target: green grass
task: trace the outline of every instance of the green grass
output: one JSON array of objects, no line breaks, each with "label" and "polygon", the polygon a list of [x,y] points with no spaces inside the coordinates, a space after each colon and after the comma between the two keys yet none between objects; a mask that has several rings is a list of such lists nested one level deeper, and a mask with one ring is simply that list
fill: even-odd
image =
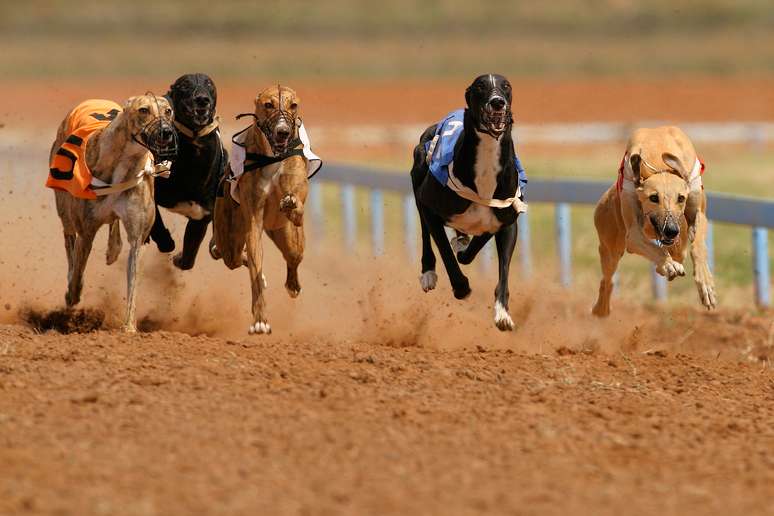
[{"label": "green grass", "polygon": [[499,70],[511,76],[681,75],[692,74],[771,74],[774,70],[774,12],[767,0],[722,1],[718,0],[647,1],[617,0],[532,2],[445,0],[366,2],[339,0],[316,2],[301,0],[254,2],[241,1],[207,2],[202,0],[67,2],[61,0],[5,1],[0,18],[0,73],[5,77],[169,76],[173,72],[204,70],[219,77],[352,77],[356,78],[469,76],[485,70]]}]

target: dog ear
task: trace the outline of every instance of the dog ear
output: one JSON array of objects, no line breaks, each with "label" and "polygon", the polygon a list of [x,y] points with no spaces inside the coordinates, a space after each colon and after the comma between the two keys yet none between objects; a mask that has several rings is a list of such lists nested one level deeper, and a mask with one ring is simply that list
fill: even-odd
[{"label": "dog ear", "polygon": [[123,107],[124,110],[130,108],[133,103],[138,97],[136,96],[132,96],[127,99],[124,104]]},{"label": "dog ear", "polygon": [[629,159],[630,166],[633,172],[635,186],[638,187],[641,185],[641,175],[640,171],[641,165],[641,158],[639,154],[632,154]]},{"label": "dog ear", "polygon": [[683,178],[687,177],[686,171],[681,162],[677,157],[670,153],[663,153],[662,158],[663,162],[669,167],[677,172]]},{"label": "dog ear", "polygon": [[465,91],[465,96],[466,106],[469,107],[471,106],[471,94],[473,85],[470,85]]}]

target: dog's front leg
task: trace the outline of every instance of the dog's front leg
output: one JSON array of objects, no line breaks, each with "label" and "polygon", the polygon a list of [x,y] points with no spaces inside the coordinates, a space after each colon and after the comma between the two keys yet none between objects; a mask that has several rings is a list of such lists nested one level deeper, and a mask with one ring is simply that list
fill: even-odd
[{"label": "dog's front leg", "polygon": [[266,308],[264,295],[265,281],[262,271],[262,258],[263,208],[262,206],[253,212],[253,219],[248,229],[246,242],[247,262],[251,285],[252,299],[252,310],[253,322],[248,329],[248,334],[271,334],[271,328],[267,320],[265,313]]},{"label": "dog's front leg", "polygon": [[518,233],[517,224],[513,223],[500,229],[495,235],[496,246],[498,253],[498,282],[495,292],[494,321],[497,328],[502,331],[512,331],[515,327],[514,323],[508,311],[509,303],[509,284],[508,286],[510,263],[515,247]]},{"label": "dog's front leg", "polygon": [[183,250],[173,258],[173,264],[181,270],[190,270],[194,265],[199,248],[206,234],[208,226],[211,220],[209,216],[199,220],[189,219],[187,223],[184,235]]},{"label": "dog's front leg", "polygon": [[123,328],[124,332],[132,333],[136,332],[136,306],[137,284],[137,273],[141,248],[141,241],[135,239],[131,241],[128,257],[127,266],[127,304],[125,320]]},{"label": "dog's front leg", "polygon": [[641,212],[636,194],[623,191],[621,195],[621,207],[624,224],[626,228],[626,250],[630,253],[639,254],[655,264],[657,273],[671,280],[678,276],[685,276],[684,266],[672,258],[666,249],[658,246],[645,236],[642,227]]},{"label": "dog's front leg", "polygon": [[712,309],[716,307],[716,299],[714,281],[708,262],[708,251],[706,246],[707,220],[705,213],[700,211],[696,214],[694,239],[691,243],[691,255],[694,271],[694,279],[698,292],[701,303],[708,309]]},{"label": "dog's front leg", "polygon": [[280,211],[296,226],[303,225],[304,205],[308,192],[308,180],[306,176],[306,163],[294,161],[284,165],[278,176],[278,188],[280,197],[279,204]]}]

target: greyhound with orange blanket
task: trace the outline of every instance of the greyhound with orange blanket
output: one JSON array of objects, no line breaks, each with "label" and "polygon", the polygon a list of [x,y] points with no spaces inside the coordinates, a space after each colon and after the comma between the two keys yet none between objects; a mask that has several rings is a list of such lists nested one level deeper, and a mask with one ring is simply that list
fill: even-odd
[{"label": "greyhound with orange blanket", "polygon": [[135,315],[137,270],[140,248],[148,236],[155,217],[153,194],[153,177],[169,171],[169,164],[160,160],[174,156],[177,147],[171,106],[165,98],[148,93],[127,100],[123,108],[114,102],[103,100],[88,100],[75,107],[60,125],[50,153],[50,169],[46,186],[54,189],[57,211],[62,223],[68,264],[68,289],[65,297],[66,305],[71,308],[80,301],[83,284],[83,275],[96,233],[103,224],[110,224],[107,258],[108,266],[116,261],[122,246],[118,220],[122,221],[130,246],[127,271],[127,308],[123,328],[130,333],[136,331]]}]

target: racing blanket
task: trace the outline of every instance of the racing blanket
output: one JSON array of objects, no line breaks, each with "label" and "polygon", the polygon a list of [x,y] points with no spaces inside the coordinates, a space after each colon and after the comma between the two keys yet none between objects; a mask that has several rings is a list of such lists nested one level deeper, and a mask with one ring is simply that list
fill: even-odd
[{"label": "racing blanket", "polygon": [[92,174],[87,165],[85,153],[88,140],[96,131],[105,127],[121,112],[122,108],[114,102],[107,100],[91,99],[83,102],[77,106],[67,115],[65,132],[66,139],[52,156],[50,163],[50,170],[46,183],[47,187],[65,191],[76,197],[86,199],[96,199],[96,194],[90,187],[92,180]]},{"label": "racing blanket", "polygon": [[[233,199],[239,204],[238,182],[239,178],[245,173],[245,162],[248,158],[245,143],[248,127],[235,135],[232,139],[233,144],[229,159],[231,171],[231,176],[227,179],[230,184],[230,192]],[[298,136],[302,146],[301,152],[307,161],[307,178],[310,179],[319,171],[322,166],[322,159],[312,151],[310,139],[302,121],[299,127]]]},{"label": "racing blanket", "polygon": [[[455,148],[463,129],[464,119],[464,109],[458,109],[448,114],[437,126],[434,138],[425,144],[430,174],[443,185],[450,187],[458,193],[461,185],[453,175],[453,163],[455,155]],[[514,149],[514,163],[518,178],[519,188],[515,197],[523,200],[524,189],[528,181],[525,171]]]}]

